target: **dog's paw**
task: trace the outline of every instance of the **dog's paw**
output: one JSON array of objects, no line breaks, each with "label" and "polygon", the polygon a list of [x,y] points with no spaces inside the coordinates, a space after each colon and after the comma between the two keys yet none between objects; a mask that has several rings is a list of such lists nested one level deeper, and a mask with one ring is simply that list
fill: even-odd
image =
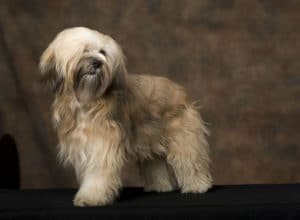
[{"label": "dog's paw", "polygon": [[103,206],[111,204],[113,202],[113,198],[112,196],[108,196],[106,193],[100,192],[85,192],[79,191],[76,195],[73,202],[74,206],[82,207],[89,206]]},{"label": "dog's paw", "polygon": [[212,186],[212,182],[210,181],[194,181],[196,182],[187,183],[181,188],[182,193],[204,193],[208,191]]},{"label": "dog's paw", "polygon": [[171,183],[161,183],[159,184],[155,184],[145,185],[144,190],[146,192],[153,192],[151,191],[158,192],[169,192],[174,190],[174,188]]}]

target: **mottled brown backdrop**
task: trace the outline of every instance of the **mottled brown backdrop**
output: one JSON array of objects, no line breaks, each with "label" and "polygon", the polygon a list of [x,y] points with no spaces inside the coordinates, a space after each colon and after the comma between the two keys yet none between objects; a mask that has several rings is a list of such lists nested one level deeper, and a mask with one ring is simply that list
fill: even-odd
[{"label": "mottled brown backdrop", "polygon": [[[213,166],[213,174],[216,184],[276,183],[300,182],[300,100],[300,1],[294,0],[166,0],[110,0],[105,1],[53,0],[0,0],[0,134],[9,133],[16,139],[21,162],[21,186],[25,188],[58,187],[74,186],[74,176],[70,170],[59,165],[56,159],[56,139],[50,123],[50,95],[38,82],[38,66],[39,56],[56,33],[67,27],[76,26],[87,26],[111,35],[121,44],[127,57],[128,71],[136,73],[147,73],[166,76],[185,86],[190,95],[201,102],[203,118],[208,122],[211,133],[209,140],[212,150]],[[124,176],[128,184],[139,183],[133,167],[130,172],[125,172]]]}]

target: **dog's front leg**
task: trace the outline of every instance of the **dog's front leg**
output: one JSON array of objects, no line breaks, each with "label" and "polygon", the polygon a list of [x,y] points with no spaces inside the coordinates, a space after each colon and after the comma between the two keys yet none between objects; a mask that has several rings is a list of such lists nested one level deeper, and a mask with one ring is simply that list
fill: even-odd
[{"label": "dog's front leg", "polygon": [[105,153],[105,155],[102,151],[98,158],[91,162],[87,165],[86,169],[76,171],[77,175],[80,175],[80,186],[79,190],[76,195],[74,201],[74,206],[101,206],[106,205],[112,203],[117,196],[121,187],[121,170],[123,163],[123,156],[120,152],[109,149]]},{"label": "dog's front leg", "polygon": [[99,206],[106,205],[112,203],[116,196],[118,195],[119,189],[121,186],[120,174],[116,171],[112,171],[108,172],[101,168],[97,169],[96,168],[85,172],[79,190],[76,195],[74,201],[74,206]]}]

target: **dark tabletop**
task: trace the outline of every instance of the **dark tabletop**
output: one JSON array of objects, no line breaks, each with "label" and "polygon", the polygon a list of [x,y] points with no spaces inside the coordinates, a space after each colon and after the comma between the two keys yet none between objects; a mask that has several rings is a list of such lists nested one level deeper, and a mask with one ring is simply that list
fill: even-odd
[{"label": "dark tabletop", "polygon": [[215,186],[210,191],[205,194],[182,194],[177,191],[168,193],[146,193],[140,188],[124,188],[120,196],[114,204],[103,207],[77,208],[72,205],[72,201],[76,191],[72,189],[19,190],[0,190],[0,219],[118,219],[122,218],[141,219],[241,219],[300,219],[300,184],[287,184],[283,185],[247,185],[225,186]]}]

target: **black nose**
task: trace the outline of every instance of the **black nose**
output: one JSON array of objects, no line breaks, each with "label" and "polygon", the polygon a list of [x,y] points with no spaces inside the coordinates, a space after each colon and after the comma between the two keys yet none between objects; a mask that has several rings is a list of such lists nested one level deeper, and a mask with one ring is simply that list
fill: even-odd
[{"label": "black nose", "polygon": [[94,69],[98,69],[101,68],[102,64],[103,64],[102,61],[98,60],[93,60],[92,63],[92,65]]}]

